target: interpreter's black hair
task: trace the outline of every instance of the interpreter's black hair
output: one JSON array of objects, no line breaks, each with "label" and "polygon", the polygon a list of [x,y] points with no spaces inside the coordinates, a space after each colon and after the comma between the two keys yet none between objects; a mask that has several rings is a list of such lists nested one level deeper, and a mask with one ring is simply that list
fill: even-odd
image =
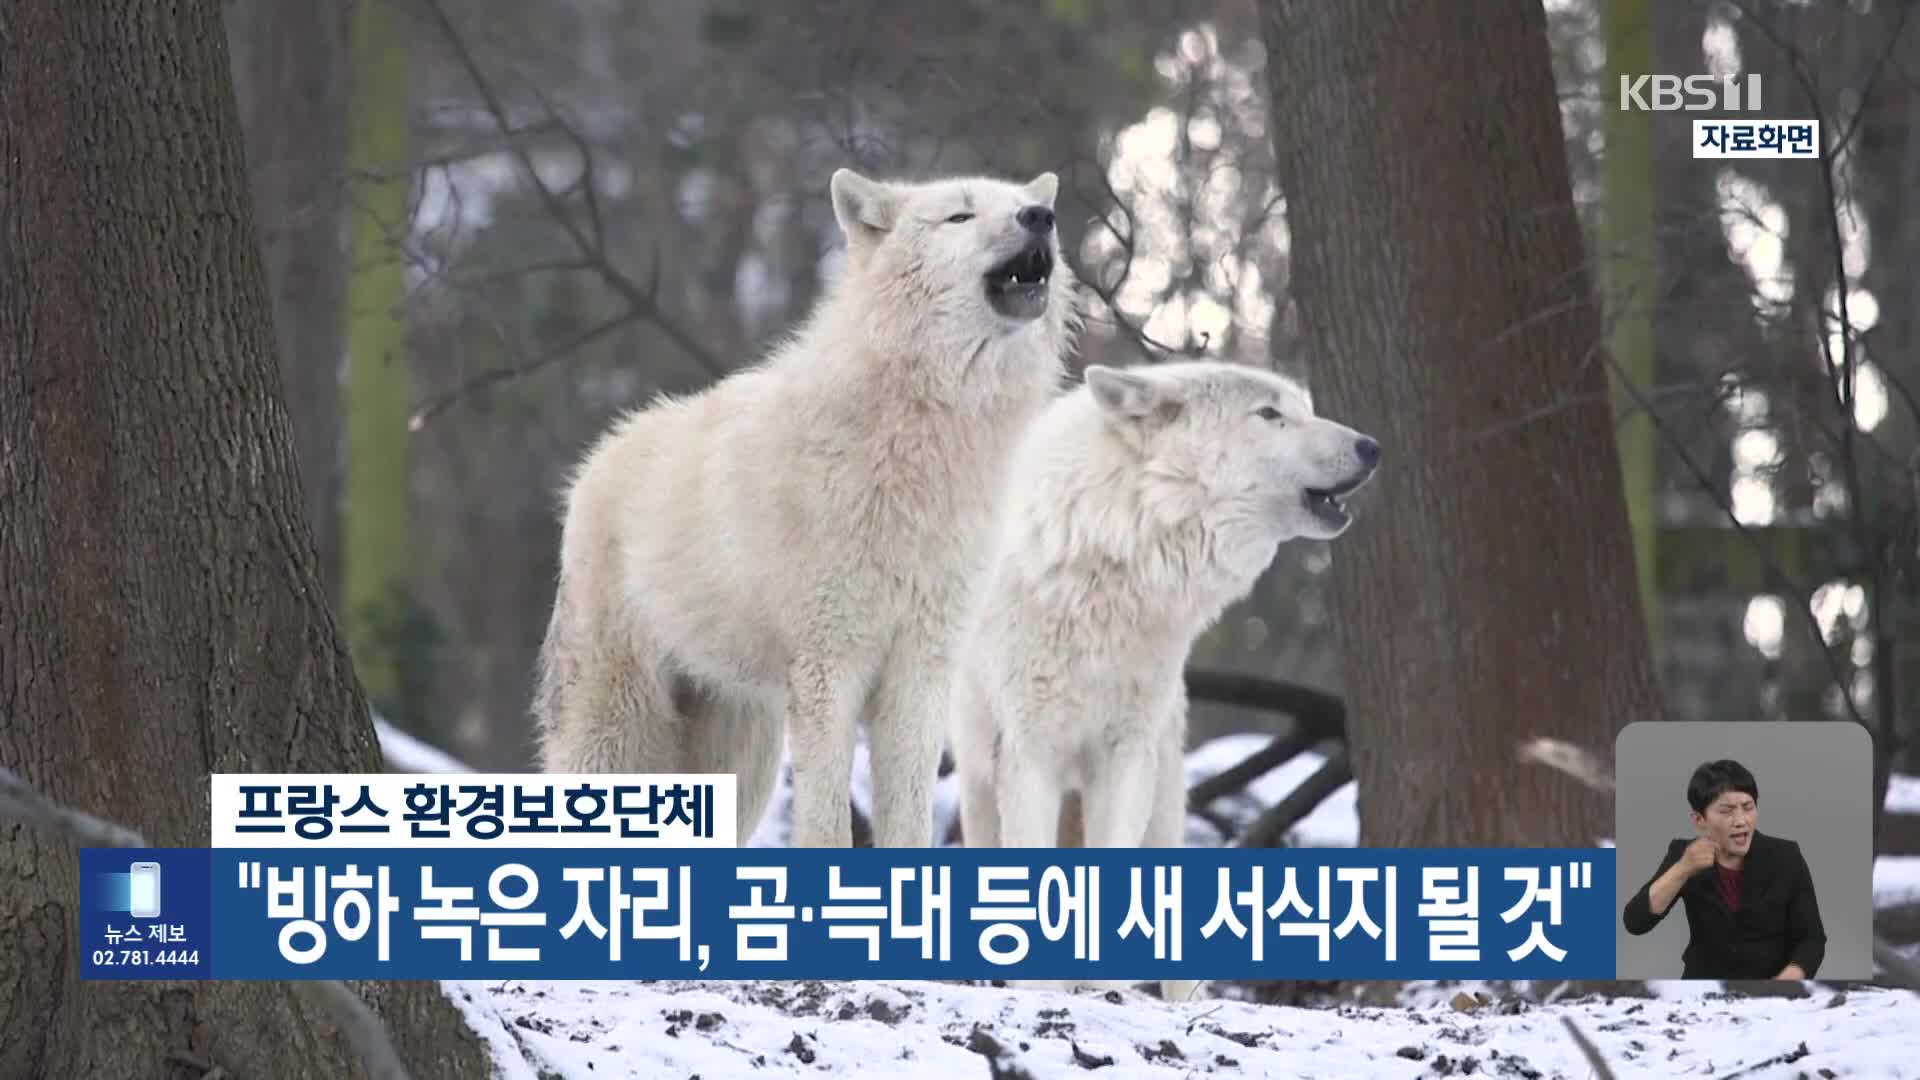
[{"label": "interpreter's black hair", "polygon": [[1704,813],[1705,809],[1728,791],[1737,791],[1746,794],[1757,802],[1757,782],[1754,776],[1746,767],[1731,759],[1720,759],[1700,764],[1692,774],[1687,789],[1688,802],[1695,813]]}]

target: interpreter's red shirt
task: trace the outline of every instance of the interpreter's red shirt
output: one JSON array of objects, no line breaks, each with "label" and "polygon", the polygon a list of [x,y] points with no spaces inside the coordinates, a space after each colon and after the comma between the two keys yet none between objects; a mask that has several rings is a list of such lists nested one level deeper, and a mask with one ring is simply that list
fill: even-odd
[{"label": "interpreter's red shirt", "polygon": [[1740,906],[1743,871],[1739,869],[1729,869],[1723,866],[1717,866],[1716,886],[1718,894],[1730,911],[1738,911]]}]

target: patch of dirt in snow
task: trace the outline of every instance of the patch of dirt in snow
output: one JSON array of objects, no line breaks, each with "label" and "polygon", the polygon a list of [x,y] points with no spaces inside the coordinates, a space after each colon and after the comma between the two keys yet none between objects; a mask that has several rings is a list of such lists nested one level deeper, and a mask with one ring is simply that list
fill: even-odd
[{"label": "patch of dirt in snow", "polygon": [[1911,993],[1857,987],[1840,993],[1818,988],[1804,998],[1754,997],[1660,983],[1660,998],[1585,998],[1548,1005],[1509,1003],[1463,991],[1444,1001],[1385,1007],[1292,1008],[1216,1000],[1169,1006],[1140,991],[1072,994],[950,982],[513,982],[448,982],[447,991],[495,1050],[502,1080],[732,1080],[739,1077],[845,1076],[871,1080],[991,1077],[1007,1080],[1154,1080],[1199,1077],[1588,1077],[1592,1072],[1560,1022],[1572,1016],[1623,1077],[1920,1077],[1920,1001]]}]

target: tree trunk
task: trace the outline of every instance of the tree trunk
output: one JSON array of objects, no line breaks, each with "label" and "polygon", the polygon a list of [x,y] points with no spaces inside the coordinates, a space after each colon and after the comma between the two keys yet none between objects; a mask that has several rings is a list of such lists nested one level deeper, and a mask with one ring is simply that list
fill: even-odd
[{"label": "tree trunk", "polygon": [[1543,9],[1531,0],[1452,5],[1410,0],[1356,4],[1271,0],[1262,9],[1281,187],[1288,197],[1294,279],[1320,409],[1381,437],[1387,459],[1352,531],[1333,546],[1334,584],[1354,771],[1361,789],[1361,840],[1368,845],[1588,844],[1612,831],[1611,801],[1516,757],[1516,745],[1535,734],[1561,737],[1608,756],[1621,725],[1659,716],[1661,704],[1641,606],[1612,422],[1602,331],[1585,266],[1557,113]]},{"label": "tree trunk", "polygon": [[[109,5],[53,0],[8,0],[0,10],[0,390],[0,760],[52,797],[141,830],[155,846],[200,846],[208,838],[207,777],[211,771],[365,771],[380,766],[370,719],[319,582],[275,356],[270,304],[248,204],[239,125],[217,6],[128,0]],[[71,840],[25,827],[0,828],[0,1077],[197,1077],[214,1066],[240,1077],[349,1077],[363,1074],[332,1022],[278,983],[81,983],[73,944],[79,860]],[[417,1076],[486,1076],[486,1054],[434,983],[363,986]]]},{"label": "tree trunk", "polygon": [[413,603],[409,417],[415,405],[405,321],[405,248],[410,222],[411,163],[407,158],[411,120],[410,34],[416,23],[411,12],[392,2],[360,0],[353,7],[350,43],[349,166],[353,173],[346,408],[347,461],[343,559],[344,614],[353,661],[372,699],[397,726],[431,737],[417,699],[409,695],[402,659],[411,648],[418,612]]},{"label": "tree trunk", "polygon": [[258,232],[272,300],[278,348],[308,520],[314,534],[321,576],[334,611],[340,608],[341,387],[345,330],[346,247],[344,242],[346,122],[346,0],[253,0],[224,6]]},{"label": "tree trunk", "polygon": [[[1657,639],[1660,629],[1657,583],[1658,438],[1654,417],[1641,403],[1651,405],[1658,367],[1653,322],[1661,294],[1654,223],[1653,112],[1607,108],[1604,112],[1602,267],[1610,349],[1615,360],[1614,405],[1621,418],[1616,427],[1643,611],[1647,616],[1650,635]],[[1603,0],[1602,23],[1607,55],[1602,94],[1616,87],[1620,76],[1652,72],[1652,12],[1649,0]]]}]

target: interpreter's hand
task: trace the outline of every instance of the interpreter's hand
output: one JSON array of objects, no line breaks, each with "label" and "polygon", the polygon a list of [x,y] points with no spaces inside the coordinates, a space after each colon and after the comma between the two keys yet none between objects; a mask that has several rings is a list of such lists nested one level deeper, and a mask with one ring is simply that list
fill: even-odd
[{"label": "interpreter's hand", "polygon": [[1717,847],[1713,841],[1704,837],[1693,840],[1685,849],[1680,861],[1690,874],[1705,870],[1714,864],[1717,853]]}]

